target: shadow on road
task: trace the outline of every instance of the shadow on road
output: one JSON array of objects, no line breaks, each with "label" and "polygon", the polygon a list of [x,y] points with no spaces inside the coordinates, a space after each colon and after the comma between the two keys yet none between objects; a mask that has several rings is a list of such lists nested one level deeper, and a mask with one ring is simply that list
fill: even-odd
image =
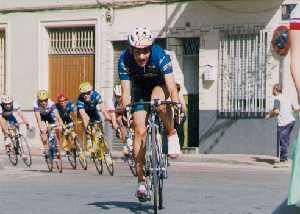
[{"label": "shadow on road", "polygon": [[287,199],[279,205],[276,209],[276,210],[273,211],[272,214],[299,214],[300,212],[300,208],[293,206],[288,206],[287,203]]},{"label": "shadow on road", "polygon": [[96,202],[88,204],[89,205],[93,205],[97,207],[104,209],[102,210],[107,210],[115,208],[120,208],[127,209],[134,213],[153,213],[153,206],[152,206],[148,204],[143,204],[136,202],[115,201],[114,201],[109,201],[105,202]]},{"label": "shadow on road", "polygon": [[273,165],[275,163],[276,159],[274,158],[266,158],[254,157],[253,159],[257,162],[262,162],[267,163],[271,165]]},{"label": "shadow on road", "polygon": [[49,170],[35,169],[25,169],[24,171],[30,172],[34,172],[45,173],[49,173]]}]

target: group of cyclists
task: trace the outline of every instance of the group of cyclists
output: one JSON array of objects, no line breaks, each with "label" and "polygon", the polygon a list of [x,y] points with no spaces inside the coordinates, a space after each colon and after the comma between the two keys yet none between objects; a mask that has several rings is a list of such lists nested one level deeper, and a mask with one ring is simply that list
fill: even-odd
[{"label": "group of cyclists", "polygon": [[[105,105],[102,94],[98,91],[94,90],[92,84],[88,82],[84,82],[80,84],[79,89],[80,93],[75,106],[64,94],[58,94],[56,103],[50,100],[49,95],[47,90],[39,90],[37,94],[37,99],[34,103],[34,113],[40,133],[41,140],[43,145],[43,154],[45,155],[48,148],[47,139],[47,124],[57,124],[57,136],[60,136],[63,127],[67,124],[73,123],[76,116],[79,115],[82,121],[83,127],[86,131],[87,147],[89,147],[88,124],[94,121],[103,121],[99,112],[101,112],[104,118],[111,122],[113,128],[118,131],[122,143],[125,143],[126,133],[126,121],[124,115],[125,109],[129,104],[156,99],[163,100],[170,100],[177,103],[180,109],[182,102],[179,97],[173,73],[171,59],[162,48],[154,43],[154,37],[148,28],[136,28],[133,32],[128,35],[128,39],[129,47],[120,55],[118,66],[120,85],[114,86],[115,112],[110,112]],[[136,168],[138,184],[136,196],[140,201],[144,201],[146,194],[144,168],[145,155],[146,151],[147,117],[147,107],[138,104],[133,106],[132,111],[132,123],[134,132],[133,147],[133,153],[136,164]],[[9,147],[9,133],[8,129],[9,125],[18,123],[14,115],[14,111],[19,115],[22,121],[30,129],[32,126],[27,119],[22,113],[19,105],[8,95],[3,95],[1,99],[0,116],[0,123],[4,136],[5,148]],[[175,115],[170,106],[160,105],[157,110],[167,132],[168,146],[168,156],[171,158],[177,158],[180,153],[180,148],[178,135],[174,125],[175,122],[180,120],[180,115]],[[124,152],[126,155],[128,147],[124,145]]]}]

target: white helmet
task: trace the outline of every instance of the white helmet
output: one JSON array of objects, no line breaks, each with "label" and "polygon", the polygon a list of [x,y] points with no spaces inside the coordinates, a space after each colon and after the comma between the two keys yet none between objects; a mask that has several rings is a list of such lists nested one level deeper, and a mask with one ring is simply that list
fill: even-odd
[{"label": "white helmet", "polygon": [[128,41],[130,45],[131,46],[137,48],[144,48],[148,47],[152,45],[154,41],[154,38],[150,30],[145,27],[143,28],[136,28],[131,34],[130,33],[128,37]]},{"label": "white helmet", "polygon": [[121,91],[121,85],[115,85],[114,90],[115,96],[121,96],[122,92]]},{"label": "white helmet", "polygon": [[6,104],[14,102],[13,101],[13,100],[11,96],[7,95],[3,95],[1,98],[1,102]]}]

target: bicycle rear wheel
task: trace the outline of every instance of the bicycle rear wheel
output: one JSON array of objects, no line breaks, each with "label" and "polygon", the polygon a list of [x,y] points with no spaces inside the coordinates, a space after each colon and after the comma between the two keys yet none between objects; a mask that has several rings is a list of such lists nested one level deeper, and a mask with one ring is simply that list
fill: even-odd
[{"label": "bicycle rear wheel", "polygon": [[30,167],[32,163],[32,158],[30,148],[26,139],[22,134],[19,139],[19,146],[20,154],[23,160],[24,164],[28,167]]},{"label": "bicycle rear wheel", "polygon": [[78,155],[78,159],[81,166],[84,170],[87,170],[87,162],[86,157],[83,150],[82,151],[81,144],[82,146],[79,136],[76,135],[76,137],[74,139],[75,144],[77,148],[76,155]]},{"label": "bicycle rear wheel", "polygon": [[18,162],[18,155],[17,157],[18,152],[18,148],[17,148],[13,145],[12,145],[7,152],[9,160],[13,166],[16,166]]},{"label": "bicycle rear wheel", "polygon": [[98,152],[97,153],[93,153],[92,152],[91,157],[95,165],[97,171],[101,176],[103,173],[103,163],[101,159],[98,157],[100,156]]},{"label": "bicycle rear wheel", "polygon": [[102,155],[104,157],[104,161],[107,169],[110,175],[113,176],[114,174],[114,167],[112,155],[109,149],[109,147],[106,141],[102,138],[101,142],[100,140],[101,146],[100,144],[101,153],[103,153],[98,155],[100,155],[99,157],[100,159]]}]

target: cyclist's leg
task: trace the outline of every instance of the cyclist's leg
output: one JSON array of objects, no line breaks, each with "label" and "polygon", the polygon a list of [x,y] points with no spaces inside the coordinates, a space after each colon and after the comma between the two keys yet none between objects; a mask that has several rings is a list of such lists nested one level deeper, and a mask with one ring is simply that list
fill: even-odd
[{"label": "cyclist's leg", "polygon": [[[176,129],[174,127],[174,123],[173,114],[172,110],[170,106],[161,105],[159,108],[159,113],[160,117],[162,120],[166,129],[168,136],[168,142],[169,148],[168,152],[170,157],[172,158],[176,158],[180,153],[180,149],[179,140]],[[152,90],[151,99],[155,99],[166,100],[170,98],[169,93],[166,87],[163,87],[157,86]]]},{"label": "cyclist's leg", "polygon": [[47,149],[48,151],[48,143],[47,128],[46,122],[43,119],[41,122],[40,133],[40,137],[42,142],[43,148],[42,152],[45,156]]},{"label": "cyclist's leg", "polygon": [[133,113],[134,133],[135,133],[133,145],[134,151],[134,156],[136,163],[136,169],[138,181],[138,186],[137,197],[140,198],[144,198],[146,193],[145,191],[145,187],[144,183],[145,179],[144,174],[144,167],[146,148],[146,138],[147,134],[146,121],[147,112],[143,110],[139,111],[137,111]]}]

